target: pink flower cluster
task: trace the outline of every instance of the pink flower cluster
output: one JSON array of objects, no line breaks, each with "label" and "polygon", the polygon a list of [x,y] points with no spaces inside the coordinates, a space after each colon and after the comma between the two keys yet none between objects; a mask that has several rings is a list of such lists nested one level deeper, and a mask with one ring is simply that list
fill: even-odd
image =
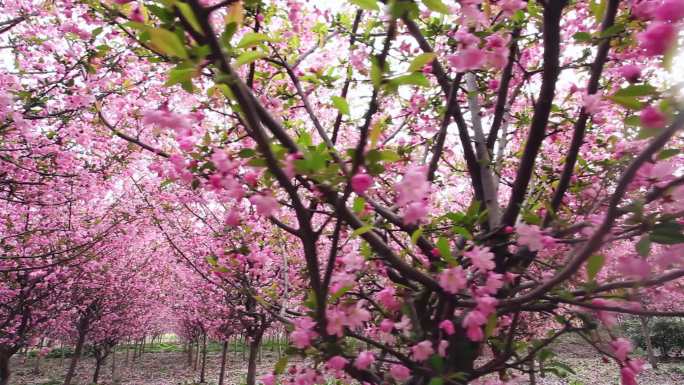
[{"label": "pink flower cluster", "polygon": [[428,201],[430,190],[430,183],[427,179],[427,169],[423,166],[409,168],[405,173],[402,180],[394,186],[398,196],[396,202],[398,206],[403,207],[403,217],[405,225],[421,223],[428,214]]}]

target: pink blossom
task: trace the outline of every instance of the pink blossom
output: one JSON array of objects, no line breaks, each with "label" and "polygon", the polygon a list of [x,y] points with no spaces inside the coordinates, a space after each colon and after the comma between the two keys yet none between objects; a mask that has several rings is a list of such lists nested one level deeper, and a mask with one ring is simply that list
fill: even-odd
[{"label": "pink blossom", "polygon": [[265,374],[262,378],[261,376],[261,381],[263,384],[264,385],[275,385],[276,381],[276,377],[274,374],[270,373],[266,375]]},{"label": "pink blossom", "polygon": [[144,23],[145,21],[145,17],[142,11],[142,10],[141,6],[136,6],[131,12],[129,16],[131,20],[140,23]]},{"label": "pink blossom", "polygon": [[345,324],[352,329],[362,326],[364,322],[370,321],[371,317],[370,312],[363,307],[363,301],[355,303],[355,305],[347,308],[346,316],[346,320]]},{"label": "pink blossom", "polygon": [[537,251],[541,250],[544,246],[543,242],[544,236],[540,228],[536,225],[521,224],[515,227],[518,234],[518,244],[527,247],[531,251]]},{"label": "pink blossom", "polygon": [[679,266],[684,260],[684,244],[678,244],[666,248],[661,251],[656,260],[659,266],[663,268],[668,268],[674,265]]},{"label": "pink blossom", "polygon": [[461,266],[450,268],[443,271],[439,274],[439,283],[442,288],[448,293],[455,294],[466,287],[467,281],[465,272]]},{"label": "pink blossom", "polygon": [[498,301],[496,298],[487,295],[483,296],[476,297],[477,306],[477,310],[478,310],[485,316],[486,316],[494,312]]},{"label": "pink blossom", "polygon": [[397,192],[397,204],[400,206],[404,206],[411,202],[421,202],[427,198],[430,188],[430,184],[427,178],[427,171],[425,167],[414,167],[408,169],[399,183],[395,184],[395,189]]},{"label": "pink blossom", "polygon": [[447,59],[451,67],[458,72],[462,72],[471,70],[480,69],[484,65],[486,57],[486,52],[476,47],[469,47],[453,55],[448,56]]},{"label": "pink blossom", "polygon": [[428,214],[428,207],[426,202],[422,201],[417,201],[408,204],[404,209],[402,213],[403,215],[403,221],[405,225],[417,224],[423,221]]},{"label": "pink blossom", "polygon": [[393,321],[389,319],[383,319],[380,324],[380,330],[385,333],[389,333],[394,329],[394,325],[395,325]]},{"label": "pink blossom", "polygon": [[340,371],[344,369],[344,368],[349,362],[348,360],[341,356],[337,355],[338,356],[334,356],[327,361],[327,367],[331,369],[336,371]]},{"label": "pink blossom", "polygon": [[645,279],[649,277],[651,273],[651,267],[649,263],[644,259],[638,257],[630,256],[624,256],[619,259],[620,263],[618,265],[618,271],[622,273],[625,277],[631,277],[639,279]]},{"label": "pink blossom", "polygon": [[636,82],[641,76],[641,68],[638,66],[633,64],[629,64],[623,66],[618,69],[618,73],[623,77],[630,82]]},{"label": "pink blossom", "polygon": [[362,194],[373,184],[373,180],[371,176],[365,173],[358,173],[351,178],[351,186],[354,192],[358,194]]},{"label": "pink blossom", "polygon": [[503,275],[491,272],[490,272],[487,277],[485,284],[479,288],[481,293],[490,294],[495,294],[503,285]]},{"label": "pink blossom", "polygon": [[654,129],[659,128],[663,128],[666,124],[666,118],[664,114],[657,108],[653,106],[648,106],[641,111],[640,118],[641,123],[645,127]]},{"label": "pink blossom", "polygon": [[478,310],[472,310],[465,316],[462,322],[462,326],[466,329],[466,333],[468,337],[471,341],[481,341],[484,337],[481,327],[483,325],[487,322],[487,318],[483,313]]},{"label": "pink blossom", "polygon": [[268,217],[274,214],[279,208],[279,204],[277,200],[273,196],[264,194],[257,194],[249,198],[250,202],[256,207],[257,214]]},{"label": "pink blossom", "polygon": [[674,25],[664,22],[652,22],[645,31],[640,33],[638,37],[640,48],[643,49],[648,56],[655,56],[664,54],[675,44],[677,36],[677,31]]},{"label": "pink blossom", "polygon": [[337,335],[338,337],[342,337],[344,333],[344,327],[347,321],[347,317],[344,311],[337,308],[327,309],[326,316],[327,321],[326,326],[326,332],[330,335]]},{"label": "pink blossom", "polygon": [[178,134],[186,136],[191,133],[191,122],[184,116],[173,113],[167,110],[148,110],[143,113],[142,123],[148,125],[156,125],[160,127],[173,129]]},{"label": "pink blossom", "polygon": [[525,9],[527,5],[525,1],[521,0],[503,0],[498,3],[505,16],[511,16],[519,10]]},{"label": "pink blossom", "polygon": [[393,286],[388,286],[376,294],[376,298],[379,303],[389,310],[393,311],[397,310],[401,307],[401,303],[397,300],[396,295],[396,291]]},{"label": "pink blossom", "polygon": [[410,370],[406,367],[400,364],[392,364],[390,367],[390,374],[395,380],[399,381],[403,381],[407,380],[410,376],[411,374]]},{"label": "pink blossom", "polygon": [[630,341],[624,338],[617,338],[617,340],[611,341],[610,345],[613,350],[616,357],[621,361],[625,361],[628,355],[633,349],[632,345]]},{"label": "pink blossom", "polygon": [[639,360],[628,360],[624,366],[622,367],[620,372],[621,376],[621,385],[638,385],[636,379],[637,374],[643,369],[643,361]]},{"label": "pink blossom", "polygon": [[446,340],[440,340],[437,351],[438,355],[442,357],[446,357],[447,351],[448,345],[449,347],[449,342]]},{"label": "pink blossom", "polygon": [[494,260],[494,254],[489,251],[491,250],[487,247],[473,246],[472,249],[464,253],[464,256],[469,259],[473,266],[481,272],[485,272],[494,269],[495,265]]},{"label": "pink blossom", "polygon": [[435,352],[432,346],[432,342],[428,341],[429,340],[424,340],[413,346],[411,348],[412,357],[417,361],[421,362],[427,360]]},{"label": "pink blossom", "polygon": [[290,334],[290,338],[295,346],[300,349],[303,349],[311,345],[311,341],[317,334],[312,330],[315,326],[315,322],[309,317],[301,317],[294,320],[295,330]]},{"label": "pink blossom", "polygon": [[[598,318],[603,322],[605,326],[610,327],[608,328],[615,326],[616,322],[616,316],[614,312],[607,311],[601,310],[597,310],[596,313]],[[596,298],[591,301],[592,305],[603,307],[617,307],[617,305],[614,301],[602,299],[600,298]]]},{"label": "pink blossom", "polygon": [[364,351],[359,353],[358,357],[355,359],[354,364],[355,367],[360,370],[364,370],[368,368],[375,361],[375,357],[373,352],[368,351]]},{"label": "pink blossom", "polygon": [[455,328],[451,320],[444,320],[439,324],[439,328],[445,332],[449,336],[455,333]]},{"label": "pink blossom", "polygon": [[233,227],[239,225],[241,220],[239,211],[233,209],[229,211],[224,220],[224,225]]},{"label": "pink blossom", "polygon": [[601,96],[597,94],[585,94],[583,100],[583,105],[584,109],[588,114],[593,115],[601,111]]},{"label": "pink blossom", "polygon": [[653,11],[653,15],[657,20],[675,22],[679,21],[684,18],[684,1],[680,0],[665,0]]}]

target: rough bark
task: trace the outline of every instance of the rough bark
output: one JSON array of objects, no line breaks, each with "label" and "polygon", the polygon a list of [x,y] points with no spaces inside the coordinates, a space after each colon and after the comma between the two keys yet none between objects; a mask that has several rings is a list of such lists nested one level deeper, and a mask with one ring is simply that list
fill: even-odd
[{"label": "rough bark", "polygon": [[77,365],[81,355],[83,346],[85,341],[87,327],[79,327],[79,335],[73,355],[71,358],[69,368],[66,375],[64,380],[63,385],[71,385],[75,372]]},{"label": "rough bark", "polygon": [[218,385],[223,385],[224,383],[226,361],[226,359],[228,347],[228,340],[225,340],[222,345],[221,362],[220,367],[220,371],[219,376]]},{"label": "rough bark", "polygon": [[11,374],[9,366],[9,361],[14,353],[10,350],[6,349],[0,349],[0,385],[9,385],[10,374]]},{"label": "rough bark", "polygon": [[207,337],[206,332],[203,336],[202,356],[201,367],[200,375],[200,379],[199,383],[205,383],[206,362],[207,348]]},{"label": "rough bark", "polygon": [[259,331],[253,335],[249,343],[249,354],[248,365],[247,380],[246,385],[256,385],[256,367],[258,355],[258,352],[263,334],[263,331]]},{"label": "rough bark", "polygon": [[645,316],[639,316],[641,327],[642,335],[646,344],[648,361],[654,369],[657,368],[657,362],[656,358],[654,354],[653,347],[650,334],[650,330],[649,319]]}]

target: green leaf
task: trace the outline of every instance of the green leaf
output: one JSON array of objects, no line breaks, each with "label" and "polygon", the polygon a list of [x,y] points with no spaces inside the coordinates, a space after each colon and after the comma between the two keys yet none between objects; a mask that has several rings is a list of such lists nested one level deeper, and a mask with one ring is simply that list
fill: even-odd
[{"label": "green leaf", "polygon": [[186,19],[192,28],[197,32],[203,35],[202,29],[194,13],[189,5],[185,3],[180,2],[176,2],[175,5],[178,8],[184,19]]},{"label": "green leaf", "polygon": [[423,4],[429,9],[433,11],[445,14],[449,14],[451,12],[450,11],[449,7],[440,0],[423,0]]},{"label": "green leaf", "polygon": [[615,24],[605,30],[601,32],[600,36],[601,38],[605,38],[612,37],[625,31],[625,27],[624,25],[620,23],[621,24]]},{"label": "green leaf", "polygon": [[270,37],[262,33],[248,32],[242,38],[236,47],[239,48],[244,48],[256,45],[263,42],[272,40]]},{"label": "green leaf", "polygon": [[395,162],[401,159],[398,153],[392,150],[381,150],[380,152],[380,156],[381,160],[388,162]]},{"label": "green leaf", "polygon": [[413,59],[408,68],[408,72],[413,72],[420,71],[429,63],[433,61],[435,57],[435,53],[431,52],[427,52],[429,53],[424,53],[419,55]]},{"label": "green leaf", "polygon": [[589,257],[586,268],[588,278],[593,281],[604,265],[605,263],[605,256],[598,254]]},{"label": "green leaf", "polygon": [[491,336],[495,329],[497,324],[497,317],[496,313],[493,313],[488,317],[487,322],[485,328],[485,338],[487,338]]},{"label": "green leaf", "polygon": [[646,236],[642,236],[635,246],[636,250],[638,254],[644,257],[648,256],[650,252],[651,245],[652,243],[649,236],[645,235]]},{"label": "green leaf", "polygon": [[289,355],[285,354],[287,355],[282,356],[277,362],[274,367],[274,373],[275,375],[279,375],[283,374],[288,363],[289,359]]},{"label": "green leaf", "polygon": [[256,151],[253,149],[248,148],[244,148],[239,151],[238,156],[242,158],[248,158],[252,157],[256,155]]},{"label": "green leaf", "polygon": [[155,49],[167,55],[184,59],[188,58],[187,52],[185,47],[177,35],[171,31],[161,28],[148,29],[150,37],[150,42]]},{"label": "green leaf", "polygon": [[662,160],[667,159],[680,153],[681,153],[681,150],[677,149],[663,149],[657,156],[657,160]]},{"label": "green leaf", "polygon": [[[170,70],[168,75],[168,79],[164,85],[168,87],[179,83],[183,84],[185,89],[185,83],[189,83],[196,73],[196,69],[193,67],[189,68],[175,68]],[[191,88],[191,82],[190,85]]]},{"label": "green leaf", "polygon": [[682,232],[682,226],[676,222],[672,221],[662,222],[655,225],[649,237],[651,241],[656,243],[663,244],[673,244],[684,243],[684,235]]},{"label": "green leaf", "polygon": [[446,259],[450,257],[451,257],[451,252],[449,243],[447,239],[443,237],[439,237],[439,238],[436,245],[438,250],[439,250],[441,256]]},{"label": "green leaf", "polygon": [[595,0],[591,0],[593,1],[589,4],[590,10],[596,19],[596,23],[601,23],[603,19],[607,5],[607,0],[598,0],[598,2]]},{"label": "green leaf", "polygon": [[619,90],[613,95],[620,97],[630,97],[645,96],[653,94],[656,92],[656,88],[648,84],[641,85],[631,85],[625,88]]},{"label": "green leaf", "polygon": [[413,232],[411,236],[411,241],[413,245],[417,244],[418,239],[422,236],[423,232],[424,231],[422,226],[421,226]]},{"label": "green leaf", "polygon": [[397,86],[404,85],[413,85],[425,87],[429,87],[429,82],[425,75],[421,73],[415,72],[410,74],[404,75],[391,79],[390,78],[390,83]]},{"label": "green leaf", "polygon": [[626,117],[624,120],[624,124],[627,126],[635,127],[639,127],[641,124],[641,122],[639,116],[635,115],[633,115]]},{"label": "green leaf", "polygon": [[248,51],[243,53],[237,57],[235,63],[237,66],[241,66],[252,62],[261,58],[263,58],[267,56],[267,54],[261,51]]},{"label": "green leaf", "polygon": [[592,39],[592,35],[590,33],[586,32],[578,32],[574,34],[573,37],[577,42],[586,42],[591,40]]},{"label": "green leaf", "polygon": [[444,379],[439,377],[434,377],[429,381],[428,385],[443,385],[444,383]]},{"label": "green leaf", "polygon": [[543,362],[552,357],[556,354],[555,353],[549,349],[541,349],[538,355],[538,360],[541,362]]},{"label": "green leaf", "polygon": [[375,89],[379,88],[382,83],[382,78],[383,70],[381,69],[379,64],[377,58],[373,57],[371,60],[370,78],[373,85]]},{"label": "green leaf", "polygon": [[331,99],[334,106],[336,108],[340,111],[341,114],[346,115],[350,115],[350,109],[347,101],[345,98],[338,96],[332,96]]},{"label": "green leaf", "polygon": [[344,286],[329,297],[328,303],[334,303],[353,288],[352,286]]},{"label": "green leaf", "polygon": [[637,110],[643,108],[643,103],[639,101],[636,97],[626,96],[615,95],[608,97],[610,99],[614,102],[624,107]]},{"label": "green leaf", "polygon": [[352,237],[360,236],[361,235],[373,229],[373,226],[371,225],[367,225],[360,227],[353,231],[352,233]]},{"label": "green leaf", "polygon": [[359,213],[365,208],[365,199],[362,197],[356,197],[353,202],[353,211],[358,214]]},{"label": "green leaf", "polygon": [[380,9],[378,5],[376,0],[349,0],[350,3],[359,7],[365,10],[374,11],[379,11]]},{"label": "green leaf", "polygon": [[441,373],[444,369],[444,358],[436,354],[433,354],[430,358],[429,356],[428,362],[433,369],[438,373]]}]

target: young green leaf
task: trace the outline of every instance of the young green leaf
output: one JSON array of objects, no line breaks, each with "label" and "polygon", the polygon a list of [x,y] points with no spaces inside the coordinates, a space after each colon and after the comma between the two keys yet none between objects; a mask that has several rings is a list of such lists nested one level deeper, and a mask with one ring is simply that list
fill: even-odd
[{"label": "young green leaf", "polygon": [[409,64],[408,72],[412,72],[421,71],[423,67],[434,60],[436,54],[432,52],[427,52],[429,53],[424,53],[419,55],[413,59],[410,65]]},{"label": "young green leaf", "polygon": [[345,98],[338,96],[332,96],[331,98],[333,106],[336,108],[340,111],[341,114],[346,115],[350,115],[350,109],[347,101]]},{"label": "young green leaf", "polygon": [[167,55],[184,59],[188,58],[187,52],[185,47],[177,35],[171,31],[161,28],[153,28],[148,30],[151,44],[155,49]]},{"label": "young green leaf", "polygon": [[605,256],[598,254],[593,255],[588,259],[586,269],[589,280],[593,281],[602,268],[605,262]]},{"label": "young green leaf", "polygon": [[374,11],[376,11],[380,10],[376,0],[349,0],[350,3],[359,7],[365,10]]}]

